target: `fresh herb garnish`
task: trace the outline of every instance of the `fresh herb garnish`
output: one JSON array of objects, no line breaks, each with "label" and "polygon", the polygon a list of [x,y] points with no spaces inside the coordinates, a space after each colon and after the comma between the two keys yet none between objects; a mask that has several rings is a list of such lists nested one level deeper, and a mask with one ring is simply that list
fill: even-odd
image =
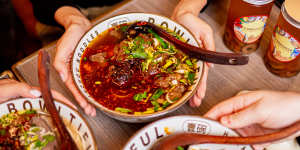
[{"label": "fresh herb garnish", "polygon": [[152,34],[159,42],[162,46],[162,48],[167,49],[168,48],[168,44],[156,33],[150,29],[148,29],[148,32]]},{"label": "fresh herb garnish", "polygon": [[156,100],[162,95],[164,94],[164,90],[160,88],[158,89],[154,92],[154,93],[151,98],[151,101]]},{"label": "fresh herb garnish", "polygon": [[194,81],[195,77],[196,74],[191,72],[190,72],[188,74],[188,80],[191,85]]},{"label": "fresh herb garnish", "polygon": [[0,131],[0,135],[4,136],[6,134],[6,130],[5,129],[1,129]]},{"label": "fresh herb garnish", "polygon": [[158,102],[156,101],[151,101],[151,103],[154,107],[154,111],[158,111],[158,110],[160,106]]},{"label": "fresh herb garnish", "polygon": [[135,101],[140,101],[146,98],[147,98],[147,92],[146,91],[143,93],[139,93],[134,95],[133,98]]},{"label": "fresh herb garnish", "polygon": [[131,56],[132,54],[133,58],[146,59],[148,55],[147,54],[145,51],[139,49],[135,51],[132,51]]},{"label": "fresh herb garnish", "polygon": [[179,98],[180,97],[176,97],[172,99],[173,102],[177,101]]},{"label": "fresh herb garnish", "polygon": [[124,25],[120,27],[120,31],[124,32],[124,34],[127,30],[129,26],[125,25]]},{"label": "fresh herb garnish", "polygon": [[36,110],[32,109],[30,110],[25,110],[27,111],[23,114],[36,114],[38,112]]},{"label": "fresh herb garnish", "polygon": [[117,108],[116,106],[115,111],[123,112],[121,113],[127,113],[132,112],[132,110],[124,108],[118,107]]},{"label": "fresh herb garnish", "polygon": [[184,150],[184,148],[180,146],[179,147],[178,145],[177,150]]},{"label": "fresh herb garnish", "polygon": [[171,103],[167,102],[169,101],[164,101],[162,107],[164,108],[168,107]]},{"label": "fresh herb garnish", "polygon": [[190,59],[186,59],[186,61],[185,61],[187,65],[191,66],[192,68],[193,64]]}]

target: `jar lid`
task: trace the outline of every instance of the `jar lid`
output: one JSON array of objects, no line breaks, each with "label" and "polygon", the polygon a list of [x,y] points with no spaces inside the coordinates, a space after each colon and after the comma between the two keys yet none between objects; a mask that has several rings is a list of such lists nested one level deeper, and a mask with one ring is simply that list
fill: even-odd
[{"label": "jar lid", "polygon": [[274,1],[275,0],[242,0],[245,2],[255,5],[262,5],[270,3]]},{"label": "jar lid", "polygon": [[289,16],[298,22],[300,22],[300,10],[299,8],[300,4],[300,0],[285,0],[284,5],[285,9]]}]

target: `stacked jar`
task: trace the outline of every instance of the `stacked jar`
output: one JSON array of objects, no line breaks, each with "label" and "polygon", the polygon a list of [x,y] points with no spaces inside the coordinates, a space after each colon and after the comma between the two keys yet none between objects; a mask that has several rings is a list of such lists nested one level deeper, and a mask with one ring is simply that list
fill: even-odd
[{"label": "stacked jar", "polygon": [[228,15],[227,22],[224,35],[224,42],[227,47],[231,50],[237,53],[245,54],[249,54],[255,51],[259,46],[260,40],[267,22],[274,0],[231,0]]},{"label": "stacked jar", "polygon": [[272,38],[270,42],[269,47],[264,58],[265,64],[269,71],[273,73],[282,77],[291,77],[297,75],[300,71],[300,13],[300,0],[286,0],[282,6],[280,15],[276,26],[273,32]]}]

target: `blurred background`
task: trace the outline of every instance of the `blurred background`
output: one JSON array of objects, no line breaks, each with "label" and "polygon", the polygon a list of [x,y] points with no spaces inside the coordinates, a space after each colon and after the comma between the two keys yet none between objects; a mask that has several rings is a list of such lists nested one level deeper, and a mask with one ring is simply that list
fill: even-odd
[{"label": "blurred background", "polygon": [[[0,40],[1,47],[0,54],[0,72],[11,68],[11,66],[19,60],[29,55],[43,46],[59,38],[62,34],[63,30],[58,27],[48,26],[38,22],[34,15],[32,7],[30,0],[0,0],[0,19],[5,21],[0,24],[0,33],[1,31]],[[277,0],[276,3],[279,7],[283,0]]]}]

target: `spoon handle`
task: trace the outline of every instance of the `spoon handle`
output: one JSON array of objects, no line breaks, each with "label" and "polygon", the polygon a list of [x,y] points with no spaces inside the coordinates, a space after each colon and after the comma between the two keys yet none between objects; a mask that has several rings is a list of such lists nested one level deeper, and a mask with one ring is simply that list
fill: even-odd
[{"label": "spoon handle", "polygon": [[281,130],[273,133],[259,136],[239,137],[229,137],[221,136],[205,135],[193,133],[180,133],[171,135],[164,138],[159,141],[158,142],[158,143],[153,146],[152,150],[175,150],[179,146],[184,146],[196,144],[206,144],[210,143],[219,144],[251,144],[251,145],[255,144],[259,144],[272,142],[280,140],[288,137],[291,136],[296,133],[300,130],[300,120],[292,125]]},{"label": "spoon handle", "polygon": [[77,150],[77,147],[75,143],[71,137],[64,124],[61,119],[53,101],[53,98],[50,90],[49,77],[49,67],[50,63],[49,59],[49,55],[46,51],[42,50],[39,52],[38,59],[38,73],[39,83],[41,88],[42,96],[44,100],[46,109],[50,114],[54,125],[57,129],[58,131],[61,144],[60,146],[61,150]]},{"label": "spoon handle", "polygon": [[210,51],[202,48],[191,45],[180,40],[176,38],[172,35],[168,33],[163,29],[151,23],[147,22],[137,22],[136,25],[140,25],[148,27],[152,29],[159,35],[175,45],[176,47],[184,52],[189,55],[197,58],[204,61],[217,64],[230,65],[243,65],[247,64],[249,60],[249,56],[244,56],[240,54],[230,53],[226,53]]}]

